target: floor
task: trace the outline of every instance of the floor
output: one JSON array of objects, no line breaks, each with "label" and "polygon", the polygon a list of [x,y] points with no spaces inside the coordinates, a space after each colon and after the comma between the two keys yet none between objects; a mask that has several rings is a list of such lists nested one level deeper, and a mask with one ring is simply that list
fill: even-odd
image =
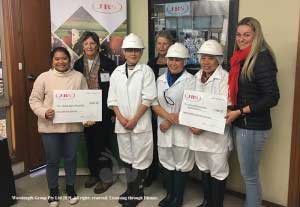
[{"label": "floor", "polygon": [[[16,180],[17,198],[18,202],[13,207],[38,207],[47,206],[47,199],[48,193],[44,169],[38,173],[21,178]],[[80,202],[75,206],[86,207],[105,207],[120,206],[117,199],[120,194],[124,192],[125,186],[124,177],[122,176],[117,177],[115,183],[108,191],[103,194],[94,194],[92,189],[87,189],[83,187],[86,176],[78,176],[76,185],[77,193],[80,197]],[[145,189],[145,200],[137,207],[151,207],[158,206],[159,201],[165,196],[165,192],[160,183],[161,182],[155,182],[151,187]],[[184,207],[196,207],[203,198],[202,190],[201,190],[199,182],[192,179],[188,181],[185,196]],[[244,202],[240,199],[230,195],[226,194],[224,204],[225,207],[242,207]],[[70,206],[66,200],[64,191],[62,194],[62,200],[59,207]],[[63,192],[64,180],[61,176],[59,182]]]}]

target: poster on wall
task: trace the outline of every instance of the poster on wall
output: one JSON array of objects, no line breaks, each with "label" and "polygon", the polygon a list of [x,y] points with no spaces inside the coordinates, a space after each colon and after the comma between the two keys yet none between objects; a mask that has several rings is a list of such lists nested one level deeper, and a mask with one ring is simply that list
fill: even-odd
[{"label": "poster on wall", "polygon": [[124,63],[124,58],[121,51],[121,46],[123,39],[127,33],[127,5],[126,0],[51,0],[51,34],[52,48],[60,46],[66,47],[72,56],[72,64],[83,54],[80,39],[81,34],[85,31],[92,31],[97,33],[99,37],[102,52],[114,60],[117,65]]},{"label": "poster on wall", "polygon": [[[122,54],[121,47],[124,38],[127,34],[127,0],[50,0],[51,18],[51,36],[52,48],[60,46],[67,48],[71,55],[71,66],[83,53],[80,37],[84,31],[92,31],[98,34],[101,46],[100,45],[101,52],[111,58],[118,66],[124,62],[124,58]],[[86,149],[85,140],[82,136],[78,149],[77,158],[77,168],[78,166],[77,174],[82,174],[80,175],[88,174],[87,168],[87,154]],[[113,162],[115,162],[115,153],[105,155],[109,159],[114,159]],[[60,175],[64,175],[64,171],[60,169]],[[63,167],[63,163],[61,163],[61,167]],[[113,149],[111,150],[115,151],[117,150]]]}]

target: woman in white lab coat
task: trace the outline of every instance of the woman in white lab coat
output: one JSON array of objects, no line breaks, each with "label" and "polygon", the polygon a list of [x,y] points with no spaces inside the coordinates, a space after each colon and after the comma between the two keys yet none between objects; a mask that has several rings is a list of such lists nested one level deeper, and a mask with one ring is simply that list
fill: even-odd
[{"label": "woman in white lab coat", "polygon": [[[225,181],[229,173],[228,158],[229,152],[232,148],[232,143],[228,126],[226,126],[224,135],[219,134],[194,128],[189,128],[192,133],[190,145],[190,149],[194,151],[196,164],[202,173],[202,181],[204,193],[204,200],[200,206],[201,207],[223,207],[224,194],[225,188]],[[195,75],[194,81],[190,89],[210,94],[222,95],[228,98],[228,72],[223,69],[221,65],[223,60],[223,52],[222,47],[216,40],[209,40],[204,42],[200,49],[199,49],[201,70]]]},{"label": "woman in white lab coat", "polygon": [[139,63],[143,51],[144,45],[141,38],[131,32],[123,41],[122,47],[126,61],[126,63],[116,68],[111,76],[108,96],[107,105],[114,110],[116,116],[115,133],[117,133],[118,147],[121,160],[125,163],[126,176],[127,182],[127,190],[120,196],[119,203],[123,206],[127,206],[134,207],[144,199],[143,185],[143,181],[145,177],[146,169],[151,165],[153,157],[153,141],[150,105],[156,97],[156,92],[155,77],[151,68],[145,64]]},{"label": "woman in white lab coat", "polygon": [[166,176],[166,184],[167,194],[165,198],[160,201],[159,206],[164,207],[182,206],[187,172],[192,170],[194,163],[193,153],[189,149],[189,141],[190,135],[188,127],[184,126],[178,124],[178,114],[181,106],[182,98],[185,86],[192,80],[193,76],[186,71],[184,67],[186,60],[189,56],[187,48],[182,43],[176,43],[169,47],[166,57],[167,57],[168,72],[166,72],[157,79],[158,99],[157,103],[153,103],[152,109],[158,114],[158,150],[159,160],[164,169]]}]

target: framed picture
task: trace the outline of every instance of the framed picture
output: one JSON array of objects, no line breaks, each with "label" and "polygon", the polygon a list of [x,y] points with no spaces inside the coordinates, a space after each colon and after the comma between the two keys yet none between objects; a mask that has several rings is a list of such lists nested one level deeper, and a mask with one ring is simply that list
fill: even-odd
[{"label": "framed picture", "polygon": [[149,8],[149,18],[150,22],[149,27],[149,59],[151,59],[157,55],[155,51],[155,36],[158,31],[163,30],[167,30],[171,32],[175,41],[183,43],[188,48],[190,55],[187,67],[192,70],[198,70],[200,67],[197,52],[205,40],[214,39],[220,42],[224,49],[224,68],[228,69],[229,65],[228,61],[232,54],[236,27],[238,20],[238,0],[192,0],[188,1],[184,0],[148,0]]}]

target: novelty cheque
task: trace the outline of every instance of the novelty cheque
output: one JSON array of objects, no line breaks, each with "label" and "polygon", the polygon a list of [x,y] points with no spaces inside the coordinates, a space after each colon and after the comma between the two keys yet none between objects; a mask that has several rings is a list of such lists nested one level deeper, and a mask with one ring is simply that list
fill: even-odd
[{"label": "novelty cheque", "polygon": [[102,121],[102,90],[54,90],[53,97],[53,108],[55,111],[55,115],[52,123],[72,123],[76,122],[97,121]]},{"label": "novelty cheque", "polygon": [[226,96],[210,94],[197,91],[185,90],[184,93],[181,108],[179,115],[179,123],[183,125],[221,134],[224,134],[225,125],[226,121],[225,117],[227,110],[227,100]]}]

